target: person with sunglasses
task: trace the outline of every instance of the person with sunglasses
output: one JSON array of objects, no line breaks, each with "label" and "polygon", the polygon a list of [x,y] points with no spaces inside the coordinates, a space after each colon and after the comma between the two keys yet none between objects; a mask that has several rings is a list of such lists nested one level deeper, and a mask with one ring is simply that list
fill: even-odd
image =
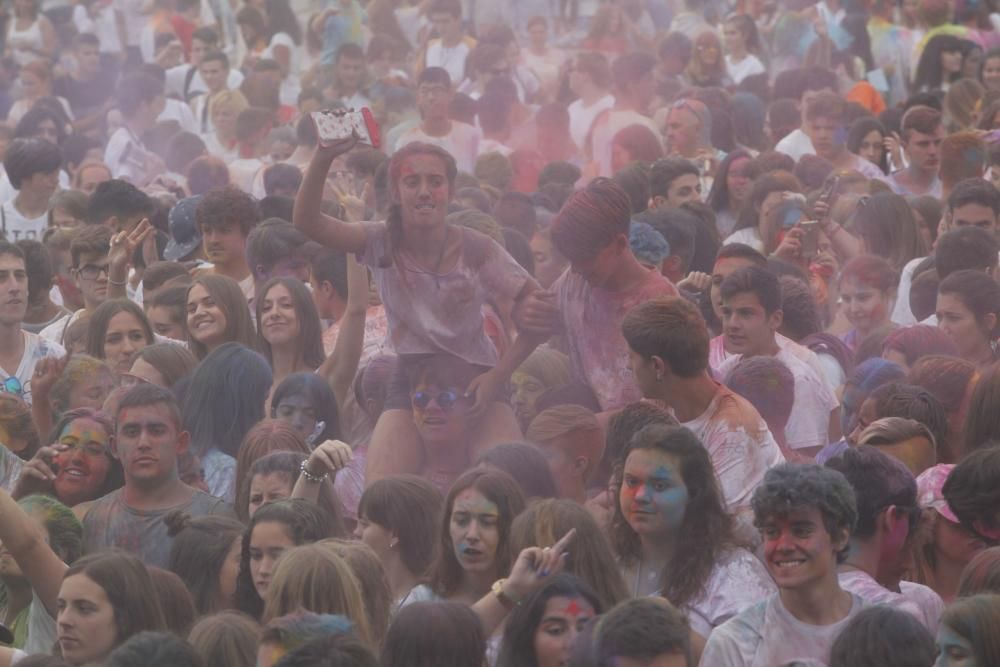
[{"label": "person with sunglasses", "polygon": [[858,516],[857,526],[851,535],[847,560],[838,566],[838,578],[841,588],[857,595],[870,604],[887,605],[913,614],[931,633],[938,627],[944,606],[940,596],[927,586],[902,579],[910,555],[905,548],[908,539],[919,526],[921,513],[917,500],[917,483],[910,471],[899,461],[871,446],[863,445],[848,450],[826,462],[825,466],[842,473],[854,490]]}]

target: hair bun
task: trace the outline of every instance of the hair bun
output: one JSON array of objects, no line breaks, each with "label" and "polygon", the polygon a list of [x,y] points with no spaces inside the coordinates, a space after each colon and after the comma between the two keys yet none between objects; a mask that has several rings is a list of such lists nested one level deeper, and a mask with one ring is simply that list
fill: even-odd
[{"label": "hair bun", "polygon": [[181,510],[173,510],[164,517],[164,522],[167,527],[168,536],[172,538],[176,536],[181,531],[190,526],[193,517],[188,513]]}]

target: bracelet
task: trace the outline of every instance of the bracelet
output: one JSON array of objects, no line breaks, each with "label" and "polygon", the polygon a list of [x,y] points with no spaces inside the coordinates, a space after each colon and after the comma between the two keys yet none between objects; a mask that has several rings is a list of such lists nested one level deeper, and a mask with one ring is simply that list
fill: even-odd
[{"label": "bracelet", "polygon": [[300,466],[300,473],[309,483],[321,483],[330,476],[328,472],[318,476],[311,473],[308,469],[307,464],[307,460],[303,460]]}]

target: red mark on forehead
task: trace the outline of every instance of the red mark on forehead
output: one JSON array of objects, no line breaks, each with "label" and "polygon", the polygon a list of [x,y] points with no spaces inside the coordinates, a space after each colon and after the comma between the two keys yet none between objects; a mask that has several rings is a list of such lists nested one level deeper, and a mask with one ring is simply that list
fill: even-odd
[{"label": "red mark on forehead", "polygon": [[579,616],[583,611],[581,607],[576,599],[573,599],[566,608],[566,613],[572,616]]}]

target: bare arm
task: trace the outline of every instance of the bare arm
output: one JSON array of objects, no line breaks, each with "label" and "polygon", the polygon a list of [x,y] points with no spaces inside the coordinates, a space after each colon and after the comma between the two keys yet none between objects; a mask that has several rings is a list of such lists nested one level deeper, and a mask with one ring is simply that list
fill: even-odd
[{"label": "bare arm", "polygon": [[0,490],[0,541],[15,560],[50,615],[55,617],[57,610],[57,601],[60,585],[67,566],[48,545],[38,526],[17,504],[6,491]]},{"label": "bare arm", "polygon": [[[358,262],[353,253],[346,253],[348,288],[347,307],[339,322],[340,328],[336,343],[332,352],[317,371],[327,380],[337,399],[338,407],[342,410],[358,369],[363,348],[365,324],[369,293],[368,273],[366,268]],[[351,194],[346,184],[338,184],[337,192],[346,210],[346,217],[351,223],[358,222],[364,215],[364,203],[362,199]]]},{"label": "bare arm", "polygon": [[352,149],[357,142],[356,137],[339,141],[327,148],[318,147],[306,171],[295,201],[293,216],[293,224],[311,239],[332,249],[347,253],[357,253],[363,251],[365,244],[365,233],[361,224],[345,222],[324,214],[320,211],[327,175],[334,159]]},{"label": "bare arm", "polygon": [[350,391],[359,366],[363,348],[368,297],[368,278],[367,269],[357,261],[353,254],[348,253],[347,258],[348,298],[347,308],[340,321],[340,328],[334,348],[318,371],[327,381],[333,390],[338,403],[338,407],[343,410],[346,397]]},{"label": "bare arm", "polygon": [[321,489],[328,484],[333,484],[333,479],[338,471],[347,466],[354,457],[350,445],[338,440],[327,440],[316,447],[305,463],[305,468],[312,476],[312,480],[304,474],[300,474],[294,486],[291,497],[304,499],[314,503],[318,503]]}]

